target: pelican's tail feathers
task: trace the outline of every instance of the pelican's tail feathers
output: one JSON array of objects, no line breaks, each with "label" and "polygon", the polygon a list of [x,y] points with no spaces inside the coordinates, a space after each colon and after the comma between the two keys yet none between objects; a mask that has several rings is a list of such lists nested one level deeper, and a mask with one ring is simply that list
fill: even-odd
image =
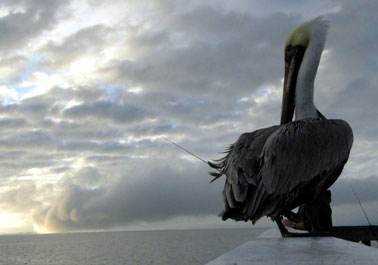
[{"label": "pelican's tail feathers", "polygon": [[215,181],[217,179],[221,177],[224,173],[225,172],[209,172],[210,175],[214,177],[210,182],[211,183]]}]

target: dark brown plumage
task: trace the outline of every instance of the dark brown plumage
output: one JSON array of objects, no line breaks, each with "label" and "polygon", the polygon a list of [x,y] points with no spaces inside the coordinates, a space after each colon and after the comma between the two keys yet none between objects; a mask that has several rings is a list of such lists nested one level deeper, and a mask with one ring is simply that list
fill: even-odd
[{"label": "dark brown plumage", "polygon": [[241,135],[237,141],[229,147],[227,155],[216,163],[210,165],[219,171],[221,175],[226,175],[226,180],[223,192],[224,204],[224,210],[221,214],[223,220],[230,219],[256,222],[261,216],[268,216],[274,218],[304,203],[308,203],[317,199],[321,191],[328,189],[339,176],[348,158],[353,140],[353,134],[349,125],[344,120],[329,120],[322,118],[310,118],[258,130]]}]

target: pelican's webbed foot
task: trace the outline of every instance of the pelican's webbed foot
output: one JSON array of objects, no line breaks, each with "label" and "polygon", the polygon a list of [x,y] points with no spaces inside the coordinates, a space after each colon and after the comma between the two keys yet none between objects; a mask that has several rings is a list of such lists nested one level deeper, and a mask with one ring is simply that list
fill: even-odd
[{"label": "pelican's webbed foot", "polygon": [[324,237],[333,236],[332,233],[328,232],[325,232],[320,229],[321,230],[314,230],[311,232],[303,232],[301,233],[289,232],[282,222],[282,216],[279,216],[274,220],[276,223],[280,231],[282,238],[295,237]]},{"label": "pelican's webbed foot", "polygon": [[279,216],[274,220],[276,223],[280,231],[282,238],[293,237],[307,237],[311,236],[311,233],[297,233],[289,232],[283,224],[282,221],[282,216]]}]

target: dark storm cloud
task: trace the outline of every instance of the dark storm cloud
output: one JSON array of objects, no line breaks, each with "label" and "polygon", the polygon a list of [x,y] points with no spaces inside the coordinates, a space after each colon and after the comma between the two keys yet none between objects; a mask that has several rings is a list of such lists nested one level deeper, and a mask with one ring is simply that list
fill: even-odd
[{"label": "dark storm cloud", "polygon": [[[95,188],[87,188],[80,186],[93,180],[98,182],[101,177],[97,171],[91,168],[85,169],[82,173],[88,181],[80,181],[75,185],[67,185],[54,206],[44,210],[34,217],[39,225],[44,225],[54,231],[65,231],[85,229],[103,229],[121,225],[131,224],[142,220],[148,222],[165,220],[180,216],[196,216],[215,215],[221,209],[220,198],[220,192],[223,184],[221,180],[213,184],[209,184],[207,176],[202,173],[207,169],[203,167],[194,167],[188,164],[180,164],[181,169],[166,167],[149,168],[144,172],[149,178],[144,176],[142,181],[135,181],[141,175],[125,176],[112,185]],[[372,202],[376,202],[376,191],[378,187],[377,177],[371,177],[363,180],[341,179],[337,182],[332,190],[332,206],[339,215],[347,215],[349,210],[355,208],[360,211],[357,201],[350,187],[354,188],[363,204],[368,205]],[[354,218],[355,224],[364,224],[363,216],[358,213],[358,217]],[[378,214],[370,212],[371,219],[374,223],[378,222]],[[345,223],[351,220],[343,220],[336,216],[335,220],[336,224]]]},{"label": "dark storm cloud", "polygon": [[[35,216],[35,220],[55,231],[63,231],[81,229],[95,229],[108,228],[116,225],[132,223],[140,220],[149,221],[165,220],[179,216],[216,214],[220,209],[219,199],[222,183],[209,184],[207,176],[202,173],[205,168],[194,167],[188,164],[181,164],[179,169],[165,166],[150,167],[143,172],[135,172],[136,175],[126,176],[107,188],[101,187],[93,189],[84,188],[77,185],[68,185],[59,199],[57,204]],[[140,178],[144,180],[134,181]],[[90,175],[90,172],[85,172]]]}]

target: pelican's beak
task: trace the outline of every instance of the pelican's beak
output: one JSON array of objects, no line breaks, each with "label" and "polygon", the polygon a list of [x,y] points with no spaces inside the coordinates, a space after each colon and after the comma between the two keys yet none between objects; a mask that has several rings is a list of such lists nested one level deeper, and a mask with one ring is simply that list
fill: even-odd
[{"label": "pelican's beak", "polygon": [[304,47],[300,45],[294,46],[288,45],[285,51],[285,71],[283,89],[282,109],[281,114],[281,125],[292,121],[295,105],[295,94],[297,78],[301,63],[304,55],[305,49]]}]

